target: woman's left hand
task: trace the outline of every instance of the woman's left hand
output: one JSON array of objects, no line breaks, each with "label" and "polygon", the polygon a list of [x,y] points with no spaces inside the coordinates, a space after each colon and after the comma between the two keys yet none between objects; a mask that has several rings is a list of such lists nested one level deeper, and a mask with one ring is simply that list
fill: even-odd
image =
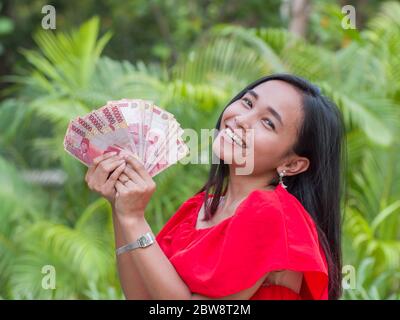
[{"label": "woman's left hand", "polygon": [[116,191],[115,206],[115,212],[119,219],[128,220],[139,220],[144,218],[144,212],[152,195],[156,189],[156,185],[149,173],[145,169],[141,161],[140,161],[132,155],[124,156],[127,164],[123,172],[115,184]]}]

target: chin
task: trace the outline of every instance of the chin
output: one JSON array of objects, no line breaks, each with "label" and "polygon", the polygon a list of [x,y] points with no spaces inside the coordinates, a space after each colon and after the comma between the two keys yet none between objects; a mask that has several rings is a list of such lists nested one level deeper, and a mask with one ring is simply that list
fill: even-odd
[{"label": "chin", "polygon": [[[223,160],[225,164],[228,164],[230,168],[241,167],[245,167],[249,164],[253,163],[252,168],[254,164],[254,157],[249,156],[249,152],[248,148],[245,155],[242,154],[243,150],[242,148],[224,140],[220,133],[215,139],[212,146],[212,151],[215,156],[221,160]],[[249,161],[252,159],[253,161]]]}]

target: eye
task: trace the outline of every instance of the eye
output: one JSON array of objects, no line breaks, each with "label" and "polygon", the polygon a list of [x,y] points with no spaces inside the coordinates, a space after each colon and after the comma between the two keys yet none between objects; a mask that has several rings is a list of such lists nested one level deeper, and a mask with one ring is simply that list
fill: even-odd
[{"label": "eye", "polygon": [[270,125],[275,131],[275,126],[272,121],[267,118],[268,119],[264,119],[268,125]]},{"label": "eye", "polygon": [[241,100],[243,100],[245,104],[251,108],[253,105],[251,100],[245,97]]}]

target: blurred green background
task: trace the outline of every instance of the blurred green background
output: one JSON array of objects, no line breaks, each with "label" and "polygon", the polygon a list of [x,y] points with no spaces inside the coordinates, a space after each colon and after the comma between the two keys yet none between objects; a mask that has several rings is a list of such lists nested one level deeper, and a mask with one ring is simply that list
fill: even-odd
[{"label": "blurred green background", "polygon": [[[108,100],[129,97],[150,99],[174,113],[183,128],[213,128],[222,109],[234,94],[256,78],[275,72],[289,72],[303,76],[318,84],[324,93],[335,101],[343,113],[346,124],[348,162],[346,198],[343,202],[343,237],[344,265],[352,265],[356,273],[355,287],[344,290],[343,299],[400,299],[400,151],[398,139],[400,132],[400,2],[382,1],[253,0],[243,1],[145,0],[127,1],[95,0],[66,0],[50,1],[56,10],[56,30],[45,30],[40,26],[43,18],[42,7],[49,2],[38,0],[1,1],[0,8],[0,299],[123,299],[116,270],[110,205],[89,190],[84,182],[86,168],[64,151],[62,142],[69,120],[101,106]],[[203,185],[209,166],[204,164],[177,164],[156,177],[157,188],[146,213],[154,233],[158,231],[183,202]],[[56,274],[56,290],[42,289],[42,268],[47,265],[55,266]],[[356,29],[342,28],[345,15],[341,9],[348,3],[356,9]]]}]

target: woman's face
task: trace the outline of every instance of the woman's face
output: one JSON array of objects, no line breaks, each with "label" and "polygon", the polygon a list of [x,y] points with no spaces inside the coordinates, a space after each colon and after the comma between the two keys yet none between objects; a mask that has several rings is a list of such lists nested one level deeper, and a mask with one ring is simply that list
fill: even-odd
[{"label": "woman's face", "polygon": [[[229,105],[225,110],[222,116],[219,134],[213,142],[213,153],[232,167],[250,166],[249,162],[253,160],[253,168],[251,173],[256,175],[272,171],[282,164],[284,157],[295,143],[302,120],[302,95],[291,85],[281,80],[271,80],[261,84],[244,94],[242,98]],[[237,135],[236,139],[239,143],[233,142],[229,128]]]},{"label": "woman's face", "polygon": [[88,152],[89,147],[88,142],[83,140],[81,143],[81,151],[84,153]]}]

